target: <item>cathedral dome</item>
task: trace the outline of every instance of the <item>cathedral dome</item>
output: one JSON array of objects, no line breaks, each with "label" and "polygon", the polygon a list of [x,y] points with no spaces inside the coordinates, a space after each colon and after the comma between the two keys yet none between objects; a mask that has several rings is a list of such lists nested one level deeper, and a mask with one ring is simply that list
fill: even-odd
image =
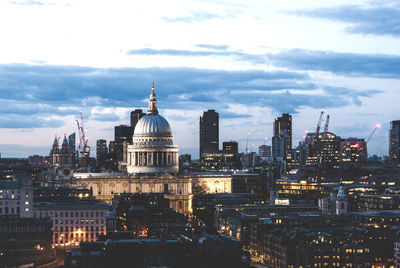
[{"label": "cathedral dome", "polygon": [[140,119],[135,128],[134,132],[134,136],[136,137],[153,136],[160,137],[165,136],[163,137],[168,137],[172,136],[172,133],[171,128],[168,122],[165,118],[158,114],[148,114],[146,115]]}]

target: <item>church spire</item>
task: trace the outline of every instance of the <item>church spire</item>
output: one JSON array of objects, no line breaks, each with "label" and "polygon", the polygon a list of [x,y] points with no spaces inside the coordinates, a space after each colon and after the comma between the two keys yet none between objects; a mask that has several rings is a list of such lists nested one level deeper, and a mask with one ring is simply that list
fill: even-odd
[{"label": "church spire", "polygon": [[158,114],[157,106],[157,102],[155,93],[154,88],[154,83],[152,83],[152,90],[150,96],[148,110],[147,114],[151,114],[156,115]]}]

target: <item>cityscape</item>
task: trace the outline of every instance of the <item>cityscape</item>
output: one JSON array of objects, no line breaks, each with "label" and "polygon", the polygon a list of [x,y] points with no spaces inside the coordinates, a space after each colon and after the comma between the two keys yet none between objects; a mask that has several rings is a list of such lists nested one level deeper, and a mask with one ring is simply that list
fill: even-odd
[{"label": "cityscape", "polygon": [[0,267],[79,268],[100,267],[175,268],[246,268],[366,267],[377,268],[400,268],[400,118],[398,114],[400,53],[399,49],[400,5],[399,1],[291,1],[181,1],[137,3],[65,0],[7,0],[0,3],[0,26],[4,39],[0,59]]}]

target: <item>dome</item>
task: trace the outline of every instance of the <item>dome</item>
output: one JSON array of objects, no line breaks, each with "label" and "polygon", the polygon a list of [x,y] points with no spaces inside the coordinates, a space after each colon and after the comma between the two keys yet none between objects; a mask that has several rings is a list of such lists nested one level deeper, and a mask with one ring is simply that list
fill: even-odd
[{"label": "dome", "polygon": [[168,136],[168,137],[172,136],[172,132],[170,126],[168,122],[165,118],[160,115],[150,114],[146,115],[140,119],[136,126],[134,131],[134,135],[135,137],[142,136]]}]

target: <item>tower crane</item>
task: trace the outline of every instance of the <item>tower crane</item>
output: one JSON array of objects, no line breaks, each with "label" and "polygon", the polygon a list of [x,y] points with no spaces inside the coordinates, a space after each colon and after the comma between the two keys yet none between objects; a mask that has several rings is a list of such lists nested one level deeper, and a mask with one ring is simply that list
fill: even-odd
[{"label": "tower crane", "polygon": [[248,146],[248,142],[250,134],[250,133],[247,134],[246,145],[246,153],[250,152],[249,151]]},{"label": "tower crane", "polygon": [[76,120],[78,128],[79,137],[80,143],[79,141],[78,152],[80,153],[81,161],[81,169],[82,173],[87,171],[87,166],[90,153],[90,147],[88,144],[89,139],[85,130],[83,122],[83,113],[81,110],[80,114],[81,118],[80,119],[82,120]]},{"label": "tower crane", "polygon": [[376,124],[375,127],[368,138],[367,137],[366,143],[368,143],[377,130],[377,129],[381,127],[380,124]]},{"label": "tower crane", "polygon": [[319,137],[320,128],[322,121],[322,119],[324,112],[322,109],[320,115],[318,122],[316,132],[316,139],[320,138]]},{"label": "tower crane", "polygon": [[324,129],[324,133],[323,137],[324,141],[326,139],[326,135],[328,131],[329,123],[329,121],[330,115],[327,115],[326,120],[325,126]]}]

